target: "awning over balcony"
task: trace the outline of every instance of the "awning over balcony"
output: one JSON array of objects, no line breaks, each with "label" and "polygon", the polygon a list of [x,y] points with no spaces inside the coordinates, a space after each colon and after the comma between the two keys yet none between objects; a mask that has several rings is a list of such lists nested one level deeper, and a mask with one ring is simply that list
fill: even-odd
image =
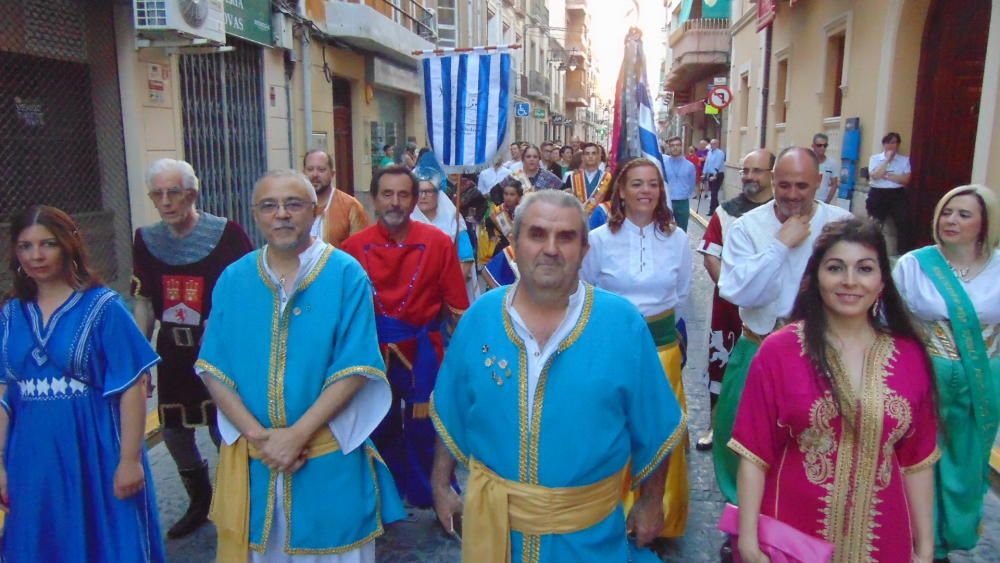
[{"label": "awning over balcony", "polygon": [[397,62],[411,65],[415,64],[415,59],[412,55],[413,51],[434,49],[434,44],[404,26],[408,24],[418,27],[424,25],[413,19],[401,18],[401,23],[396,22],[378,11],[364,4],[342,1],[329,1],[325,3],[326,21],[326,29],[328,34],[351,45],[367,51],[380,54]]},{"label": "awning over balcony", "polygon": [[684,0],[681,10],[680,17],[678,24],[682,24],[690,19],[719,18],[729,18],[731,14],[731,0]]},{"label": "awning over balcony", "polygon": [[678,107],[674,110],[677,115],[682,115],[694,113],[699,113],[704,111],[705,105],[705,100],[699,100]]}]

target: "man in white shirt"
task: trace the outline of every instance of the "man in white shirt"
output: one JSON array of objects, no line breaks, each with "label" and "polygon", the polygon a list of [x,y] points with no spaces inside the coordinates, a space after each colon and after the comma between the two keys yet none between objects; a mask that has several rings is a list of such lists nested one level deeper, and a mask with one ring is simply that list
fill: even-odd
[{"label": "man in white shirt", "polygon": [[897,254],[903,254],[912,248],[909,223],[912,219],[909,210],[908,201],[904,188],[911,181],[911,164],[909,158],[898,153],[901,137],[897,132],[890,132],[882,138],[883,151],[871,156],[869,163],[869,194],[865,204],[869,216],[883,223],[891,216],[897,232]]},{"label": "man in white shirt", "polygon": [[839,185],[839,165],[826,155],[827,149],[829,145],[829,140],[827,135],[823,133],[818,133],[813,137],[812,148],[818,159],[822,180],[816,196],[817,200],[827,203],[831,203],[836,196]]},{"label": "man in white shirt", "polygon": [[477,182],[477,190],[485,196],[489,197],[491,189],[495,186],[502,180],[511,174],[511,171],[503,165],[503,159],[502,155],[498,153],[495,157],[492,167],[482,170],[479,174]]},{"label": "man in white shirt", "polygon": [[510,144],[509,148],[511,157],[509,161],[504,162],[503,166],[512,172],[522,167],[521,158],[521,141],[517,141]]},{"label": "man in white shirt", "polygon": [[773,173],[774,200],[746,213],[731,225],[722,250],[722,265],[718,286],[721,297],[740,307],[743,331],[730,356],[715,413],[713,454],[717,481],[724,497],[736,504],[736,478],[739,456],[727,448],[751,360],[764,337],[780,326],[791,312],[815,240],[825,224],[850,217],[850,212],[814,199],[821,180],[818,159],[809,148],[789,147],[778,156]]}]

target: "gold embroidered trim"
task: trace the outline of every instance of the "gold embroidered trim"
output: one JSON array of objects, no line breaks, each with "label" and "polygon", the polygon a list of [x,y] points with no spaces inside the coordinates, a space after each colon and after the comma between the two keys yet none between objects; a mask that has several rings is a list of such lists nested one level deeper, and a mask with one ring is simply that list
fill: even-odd
[{"label": "gold embroidered trim", "polygon": [[538,466],[541,419],[544,402],[545,389],[550,368],[557,356],[575,343],[579,338],[589,321],[593,303],[593,287],[584,283],[585,297],[581,314],[569,335],[557,346],[556,350],[548,359],[542,370],[535,390],[534,403],[530,427],[530,439],[528,468],[530,484],[539,484],[538,475],[539,470]]},{"label": "gold embroidered trim", "polygon": [[350,366],[350,367],[340,370],[332,374],[325,379],[322,388],[324,390],[334,383],[351,376],[367,376],[368,378],[388,382],[385,372],[371,366]]},{"label": "gold embroidered trim", "polygon": [[[505,287],[500,301],[501,315],[505,332],[509,340],[517,347],[519,354],[518,392],[519,448],[519,481],[528,482],[528,433],[529,435],[527,396],[528,391],[527,372],[527,352],[523,340],[519,337],[514,329],[507,306],[508,296],[516,285]],[[525,549],[525,554],[529,553],[526,538]]]},{"label": "gold embroidered trim", "polygon": [[265,553],[273,522],[276,487],[277,472],[270,471],[267,499],[267,506],[265,514],[265,519],[261,542],[257,544],[250,543],[250,550],[260,553]]},{"label": "gold embroidered trim", "polygon": [[[859,409],[856,417],[858,428],[856,433],[847,428],[842,429],[837,459],[834,481],[824,485],[831,492],[826,498],[824,536],[835,544],[835,560],[842,563],[861,563],[871,560],[875,541],[880,537],[875,533],[878,501],[876,494],[881,488],[876,480],[884,420],[887,368],[895,353],[895,344],[891,336],[879,334],[865,358]],[[848,380],[844,367],[836,356],[831,356],[831,376]]]},{"label": "gold embroidered trim", "polygon": [[924,324],[924,340],[929,354],[955,361],[960,361],[961,359],[956,346],[950,324],[949,320],[940,320]]},{"label": "gold embroidered trim", "polygon": [[322,252],[320,257],[315,265],[308,275],[303,280],[301,284],[296,289],[296,295],[311,285],[322,271],[333,253],[334,248],[331,246],[327,246]]},{"label": "gold embroidered trim", "polygon": [[891,389],[887,389],[884,403],[887,415],[896,421],[896,426],[890,432],[881,448],[881,461],[878,473],[878,479],[879,489],[883,489],[889,486],[892,476],[892,463],[895,458],[894,449],[896,444],[911,428],[913,419],[911,406],[907,400]]},{"label": "gold embroidered trim", "polygon": [[633,479],[631,488],[634,490],[638,488],[648,475],[653,472],[662,461],[677,445],[685,435],[687,424],[687,416],[685,411],[681,408],[681,417],[676,428],[660,447],[654,457]]},{"label": "gold embroidered trim", "polygon": [[142,283],[140,279],[136,276],[132,274],[130,280],[134,285],[134,290],[131,295],[136,298],[140,298],[149,299],[142,296]]},{"label": "gold embroidered trim", "polygon": [[206,361],[201,359],[196,361],[195,366],[196,371],[202,371],[208,374],[234,391],[238,390],[235,382],[221,371],[220,369]]},{"label": "gold embroidered trim", "polygon": [[[284,551],[290,555],[317,555],[340,554],[355,550],[363,545],[372,541],[384,534],[384,525],[381,514],[381,494],[378,482],[377,474],[374,464],[376,460],[383,463],[381,458],[372,447],[366,445],[365,450],[373,480],[375,491],[375,509],[376,529],[366,537],[346,545],[329,548],[294,548],[290,547],[291,527],[289,520],[285,542]],[[289,499],[291,499],[290,479],[286,477],[285,481],[286,487],[286,518],[290,519],[292,503]]]},{"label": "gold embroidered trim", "polygon": [[403,354],[395,343],[386,344],[387,353],[385,359],[387,367],[388,369],[389,361],[389,353],[396,357],[403,365],[408,370],[412,372],[413,368],[412,364]]},{"label": "gold embroidered trim", "polygon": [[728,448],[743,458],[759,467],[766,472],[770,470],[770,465],[741,443],[734,438],[731,438],[727,444]]},{"label": "gold embroidered trim", "polygon": [[178,409],[181,411],[182,427],[187,428],[197,428],[203,426],[212,424],[215,420],[210,418],[208,412],[208,408],[214,405],[213,400],[206,400],[201,402],[200,407],[203,423],[197,424],[188,422],[188,411],[183,404],[162,404],[157,407],[161,423],[167,418],[166,414],[168,410],[174,410]]},{"label": "gold embroidered trim", "polygon": [[438,414],[435,405],[434,396],[432,392],[430,403],[430,418],[434,427],[442,441],[448,449],[454,458],[464,465],[468,466],[468,456],[460,449],[452,436],[448,431]]},{"label": "gold embroidered trim", "polygon": [[941,452],[936,446],[934,451],[922,461],[907,467],[901,467],[901,473],[904,475],[909,475],[931,467],[938,462],[941,457]]},{"label": "gold embroidered trim", "polygon": [[827,482],[834,474],[834,459],[837,447],[837,438],[832,426],[832,421],[838,417],[838,410],[837,405],[830,391],[826,391],[823,396],[814,401],[810,408],[810,426],[795,438],[799,448],[804,455],[803,461],[807,478],[812,484],[821,485]]},{"label": "gold embroidered trim", "polygon": [[[287,360],[287,350],[286,345],[288,338],[288,328],[291,315],[281,314],[280,319],[275,365],[275,369],[271,376],[275,393],[274,398],[275,410],[277,422],[276,428],[282,428],[287,426],[285,403],[284,383]],[[295,297],[293,296],[288,305],[291,306]]]}]

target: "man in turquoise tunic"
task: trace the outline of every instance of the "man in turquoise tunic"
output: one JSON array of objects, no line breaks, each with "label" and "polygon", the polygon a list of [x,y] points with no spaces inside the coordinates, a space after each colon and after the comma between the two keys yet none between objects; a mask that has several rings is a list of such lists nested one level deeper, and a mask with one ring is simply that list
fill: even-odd
[{"label": "man in turquoise tunic", "polygon": [[274,171],[259,180],[253,194],[255,222],[268,244],[227,267],[213,291],[213,309],[196,366],[218,407],[222,445],[211,517],[218,530],[218,561],[293,561],[298,554],[319,557],[310,561],[338,561],[352,551],[362,551],[350,561],[374,561],[374,539],[382,534],[384,524],[405,516],[391,476],[368,437],[388,410],[391,396],[376,336],[370,281],[356,260],[309,234],[317,195],[306,177],[296,171]]},{"label": "man in turquoise tunic", "polygon": [[[513,235],[520,280],[515,284],[482,296],[461,320],[441,368],[431,403],[431,416],[439,436],[432,479],[437,514],[444,528],[454,532],[456,512],[464,512],[463,561],[471,563],[658,560],[651,551],[637,548],[651,542],[663,526],[662,498],[667,466],[664,460],[683,434],[686,421],[662,367],[644,319],[627,300],[578,281],[579,268],[587,248],[586,214],[580,201],[562,191],[543,191],[528,195],[516,212]],[[450,483],[456,459],[470,468],[463,507]],[[626,484],[642,492],[626,521],[621,500]],[[635,534],[636,543],[627,542],[626,529]]]}]

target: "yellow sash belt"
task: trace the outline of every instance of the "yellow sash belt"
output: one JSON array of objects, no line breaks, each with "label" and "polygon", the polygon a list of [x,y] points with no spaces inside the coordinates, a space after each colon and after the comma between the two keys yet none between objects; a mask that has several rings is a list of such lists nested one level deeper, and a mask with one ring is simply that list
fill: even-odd
[{"label": "yellow sash belt", "polygon": [[464,534],[462,544],[462,560],[466,563],[510,563],[511,555],[510,530],[515,530],[527,535],[566,534],[589,528],[606,518],[618,505],[627,468],[593,484],[576,487],[553,488],[513,481],[502,478],[476,459],[470,459],[470,473],[466,489],[464,507]]},{"label": "yellow sash belt", "polygon": [[[221,444],[215,486],[209,517],[217,527],[217,561],[223,562],[234,561],[245,561],[249,550],[249,519],[250,511],[249,488],[249,459],[261,459],[260,451],[248,442],[245,437],[240,437],[233,445]],[[307,460],[340,450],[340,445],[325,425],[314,434],[306,446]]]}]

